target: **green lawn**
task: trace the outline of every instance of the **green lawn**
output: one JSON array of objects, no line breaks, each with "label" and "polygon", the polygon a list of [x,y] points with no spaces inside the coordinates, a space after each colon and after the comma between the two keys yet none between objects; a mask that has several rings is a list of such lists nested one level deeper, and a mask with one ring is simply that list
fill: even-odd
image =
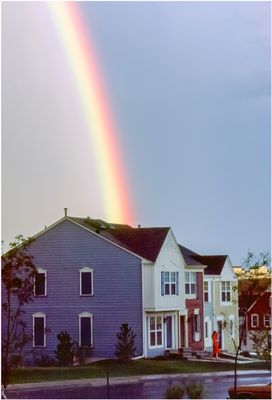
[{"label": "green lawn", "polygon": [[[24,383],[48,381],[66,380],[88,378],[105,378],[106,374],[106,365],[108,365],[110,377],[115,377],[139,375],[161,374],[188,373],[210,372],[219,371],[234,371],[234,364],[215,363],[174,360],[161,360],[143,359],[141,360],[135,360],[128,363],[123,363],[116,360],[100,361],[91,364],[87,366],[69,367],[31,368],[20,368],[13,370],[10,381],[10,383]],[[238,369],[263,369],[263,363],[254,363],[250,364],[242,364],[238,365]]]}]

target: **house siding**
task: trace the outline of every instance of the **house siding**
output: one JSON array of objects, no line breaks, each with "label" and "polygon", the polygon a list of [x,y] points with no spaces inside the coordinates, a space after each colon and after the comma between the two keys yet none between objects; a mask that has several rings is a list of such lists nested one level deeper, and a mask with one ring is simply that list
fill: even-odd
[{"label": "house siding", "polygon": [[[141,259],[67,220],[65,220],[38,237],[30,246],[29,251],[33,256],[35,265],[47,271],[47,297],[35,297],[33,302],[24,307],[28,331],[32,332],[32,315],[38,312],[46,314],[47,338],[47,348],[33,348],[30,344],[27,349],[33,353],[26,358],[31,362],[31,358],[43,354],[53,356],[58,343],[57,334],[62,330],[67,330],[74,341],[79,342],[79,314],[85,312],[93,314],[93,357],[114,357],[117,331],[122,323],[128,323],[136,335],[135,343],[138,356],[143,354],[142,319],[142,290]],[[79,269],[83,267],[90,267],[93,271],[93,296],[87,297],[80,296],[80,276]]]},{"label": "house siding", "polygon": [[[197,272],[197,294],[196,299],[186,299],[186,308],[188,311],[188,321],[187,325],[188,331],[188,346],[195,350],[204,350],[204,317],[203,312],[204,314],[203,299],[203,272]],[[200,340],[195,342],[193,335],[193,322],[192,320],[196,309],[200,310],[199,311],[199,318],[200,330],[199,329],[200,336]]]}]

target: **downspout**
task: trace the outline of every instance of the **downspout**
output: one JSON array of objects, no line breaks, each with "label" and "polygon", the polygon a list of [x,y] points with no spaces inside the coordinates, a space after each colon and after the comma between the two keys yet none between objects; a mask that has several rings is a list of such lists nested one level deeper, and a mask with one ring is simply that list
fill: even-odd
[{"label": "downspout", "polygon": [[143,354],[144,355],[133,358],[133,359],[144,358],[147,356],[146,341],[146,318],[144,304],[144,268],[143,261],[141,261],[142,280],[142,326],[143,344]]}]

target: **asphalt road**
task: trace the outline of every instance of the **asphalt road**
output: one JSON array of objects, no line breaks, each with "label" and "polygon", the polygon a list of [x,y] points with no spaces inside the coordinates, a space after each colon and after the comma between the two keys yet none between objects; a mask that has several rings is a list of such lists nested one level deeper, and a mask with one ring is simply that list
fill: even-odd
[{"label": "asphalt road", "polygon": [[[212,374],[207,377],[190,375],[185,378],[171,378],[167,377],[158,379],[147,380],[138,383],[120,384],[110,383],[108,398],[107,386],[77,386],[66,388],[56,388],[52,387],[48,388],[31,389],[16,391],[8,391],[8,398],[11,399],[105,399],[109,398],[114,399],[163,399],[165,391],[169,386],[179,384],[183,385],[194,382],[201,383],[205,386],[206,392],[205,399],[226,399],[228,387],[233,386],[233,377],[225,376],[217,376]],[[254,383],[264,384],[268,382],[270,377],[269,373],[257,376],[253,372],[252,376],[242,376],[238,377],[238,385],[247,384],[256,384]]]}]

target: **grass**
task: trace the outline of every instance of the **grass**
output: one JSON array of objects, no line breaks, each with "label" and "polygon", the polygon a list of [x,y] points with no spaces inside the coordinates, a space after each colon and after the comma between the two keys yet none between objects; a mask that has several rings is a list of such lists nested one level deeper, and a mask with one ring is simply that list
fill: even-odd
[{"label": "grass", "polygon": [[[24,368],[18,368],[13,370],[11,375],[10,384],[17,383],[24,383],[78,379],[91,378],[105,378],[106,374],[106,366],[108,366],[110,377],[119,377],[141,375],[161,374],[190,373],[229,371],[234,371],[234,365],[230,364],[216,363],[208,363],[210,362],[201,363],[192,361],[170,360],[161,360],[143,359],[141,360],[135,360],[128,363],[124,363],[117,360],[98,361],[87,366],[70,367]],[[242,364],[238,365],[238,369],[252,369],[254,370],[263,368],[262,363],[251,363],[246,365]]]}]

